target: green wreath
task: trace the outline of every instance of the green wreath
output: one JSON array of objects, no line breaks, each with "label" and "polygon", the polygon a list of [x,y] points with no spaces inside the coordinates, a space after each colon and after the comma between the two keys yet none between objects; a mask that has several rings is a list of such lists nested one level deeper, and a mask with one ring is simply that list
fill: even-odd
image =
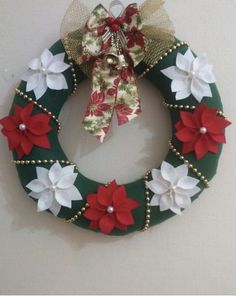
[{"label": "green wreath", "polygon": [[[30,62],[28,71],[16,91],[10,115],[1,120],[2,131],[8,140],[9,147],[13,152],[13,156],[22,186],[32,199],[37,202],[38,211],[49,211],[58,217],[83,228],[111,235],[124,235],[134,231],[145,230],[152,226],[162,222],[176,214],[180,215],[200,194],[209,184],[216,172],[223,144],[225,140],[224,130],[230,123],[224,116],[221,100],[216,86],[212,68],[205,55],[197,57],[190,49],[187,44],[176,39],[143,39],[145,48],[144,53],[139,52],[134,59],[138,60],[134,71],[138,78],[144,77],[151,81],[161,92],[165,99],[164,104],[170,111],[173,133],[167,156],[158,169],[153,169],[145,173],[141,179],[127,185],[117,185],[115,180],[105,185],[89,179],[81,174],[77,166],[67,158],[58,140],[58,134],[61,128],[58,117],[65,102],[71,94],[75,94],[79,83],[92,75],[93,79],[93,90],[84,123],[86,129],[102,141],[108,130],[107,125],[115,108],[122,125],[140,113],[139,101],[131,100],[130,96],[135,93],[132,67],[124,65],[120,68],[116,67],[125,61],[119,58],[127,57],[119,52],[115,55],[109,51],[93,60],[93,69],[87,50],[85,62],[78,62],[78,51],[76,61],[73,49],[74,40],[81,43],[81,32],[74,31],[43,52],[41,57]],[[112,29],[114,34],[123,28],[116,18],[107,17],[106,10],[100,4],[92,13],[92,18],[98,18],[101,11],[103,19]],[[124,10],[123,17],[130,18],[140,26],[140,11],[134,3]],[[122,92],[129,95],[129,100],[122,105],[115,103]],[[91,46],[94,36],[89,29],[84,39]],[[95,74],[103,72],[105,85],[101,86],[101,76],[94,78]],[[113,80],[111,85],[116,87],[116,92],[112,93],[109,84],[111,76]],[[104,62],[104,58],[109,71],[108,80]],[[129,31],[125,36],[131,36],[131,43],[135,42]],[[137,47],[131,45],[131,49],[137,52]],[[105,135],[100,136],[101,126]],[[117,77],[122,77],[118,83]]]}]

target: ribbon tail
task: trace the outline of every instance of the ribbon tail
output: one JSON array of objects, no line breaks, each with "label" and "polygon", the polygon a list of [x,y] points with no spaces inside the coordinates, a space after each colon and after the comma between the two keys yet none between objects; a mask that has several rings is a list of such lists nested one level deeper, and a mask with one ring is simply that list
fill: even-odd
[{"label": "ribbon tail", "polygon": [[135,76],[133,69],[131,67],[123,69],[122,68],[120,75],[120,81],[118,87],[118,91],[116,103],[115,108],[117,115],[118,120],[118,124],[121,125],[125,124],[138,116],[141,112],[141,107]]},{"label": "ribbon tail", "polygon": [[110,73],[109,69],[103,67],[103,60],[98,58],[94,64],[93,73],[93,77],[92,92],[83,123],[85,130],[97,137],[100,142],[102,143],[108,132],[110,127],[115,105],[117,94],[118,85],[117,81],[118,75]]}]

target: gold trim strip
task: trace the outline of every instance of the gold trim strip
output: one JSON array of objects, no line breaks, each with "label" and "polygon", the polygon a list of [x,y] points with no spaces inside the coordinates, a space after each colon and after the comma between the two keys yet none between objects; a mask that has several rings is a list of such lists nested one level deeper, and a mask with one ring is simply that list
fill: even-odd
[{"label": "gold trim strip", "polygon": [[82,215],[89,206],[89,205],[87,202],[84,207],[83,207],[78,211],[76,215],[75,215],[69,219],[66,220],[66,223],[73,223],[77,221]]},{"label": "gold trim strip", "polygon": [[146,184],[146,183],[148,180],[149,176],[151,172],[152,171],[148,171],[145,176],[144,179],[145,187],[146,203],[145,221],[145,225],[144,225],[143,229],[140,230],[142,231],[146,231],[150,228],[151,218],[151,203],[150,205],[151,200],[150,196],[150,192]]}]

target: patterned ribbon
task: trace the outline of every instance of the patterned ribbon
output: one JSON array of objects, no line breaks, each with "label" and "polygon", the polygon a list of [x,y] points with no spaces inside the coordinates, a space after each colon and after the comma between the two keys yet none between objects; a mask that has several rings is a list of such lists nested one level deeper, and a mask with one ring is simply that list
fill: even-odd
[{"label": "patterned ribbon", "polygon": [[132,4],[127,7],[119,17],[115,18],[100,4],[93,10],[87,23],[85,29],[82,39],[82,47],[83,51],[81,59],[81,62],[93,61],[92,86],[92,92],[83,123],[86,130],[93,134],[102,142],[108,132],[114,111],[116,111],[119,126],[124,124],[136,117],[141,113],[140,102],[133,68],[141,62],[145,56],[146,46],[146,39],[142,31],[142,20],[138,9],[137,4]]}]

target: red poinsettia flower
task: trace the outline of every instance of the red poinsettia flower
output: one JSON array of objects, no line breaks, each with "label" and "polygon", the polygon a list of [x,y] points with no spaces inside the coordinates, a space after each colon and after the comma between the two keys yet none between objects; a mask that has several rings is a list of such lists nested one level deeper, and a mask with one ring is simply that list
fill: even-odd
[{"label": "red poinsettia flower", "polygon": [[19,159],[25,155],[29,155],[34,147],[32,146],[37,146],[43,148],[49,149],[51,147],[47,135],[52,129],[49,123],[51,118],[49,115],[41,113],[32,115],[34,103],[30,103],[23,107],[16,105],[14,107],[13,115],[4,118],[0,120],[0,124],[3,126],[2,133],[8,138],[9,150],[16,150]]},{"label": "red poinsettia flower", "polygon": [[141,204],[132,199],[127,197],[126,191],[124,186],[118,186],[115,180],[107,187],[103,186],[99,186],[97,194],[91,194],[87,196],[87,200],[89,207],[84,213],[85,218],[91,221],[90,226],[92,228],[99,228],[104,234],[108,234],[112,232],[112,230],[116,228],[120,230],[127,230],[127,227],[134,224],[135,222],[132,214],[132,210],[136,208]]},{"label": "red poinsettia flower", "polygon": [[108,110],[109,110],[110,106],[109,104],[105,103],[105,96],[104,92],[100,92],[95,91],[91,96],[89,105],[86,112],[86,116],[103,116],[104,112]]},{"label": "red poinsettia flower", "polygon": [[217,154],[218,152],[218,143],[226,143],[224,129],[232,123],[221,117],[217,115],[217,109],[213,108],[209,108],[206,104],[200,104],[193,113],[181,111],[180,114],[181,119],[176,125],[176,135],[177,139],[183,142],[183,148],[182,153],[185,154],[192,152],[195,152],[196,158],[200,159],[210,152]]},{"label": "red poinsettia flower", "polygon": [[145,46],[145,37],[143,33],[140,31],[136,29],[138,28],[133,27],[130,32],[128,32],[125,34],[128,42],[127,43],[127,47],[130,48],[134,47],[136,45],[141,46],[139,47],[144,48]]}]

